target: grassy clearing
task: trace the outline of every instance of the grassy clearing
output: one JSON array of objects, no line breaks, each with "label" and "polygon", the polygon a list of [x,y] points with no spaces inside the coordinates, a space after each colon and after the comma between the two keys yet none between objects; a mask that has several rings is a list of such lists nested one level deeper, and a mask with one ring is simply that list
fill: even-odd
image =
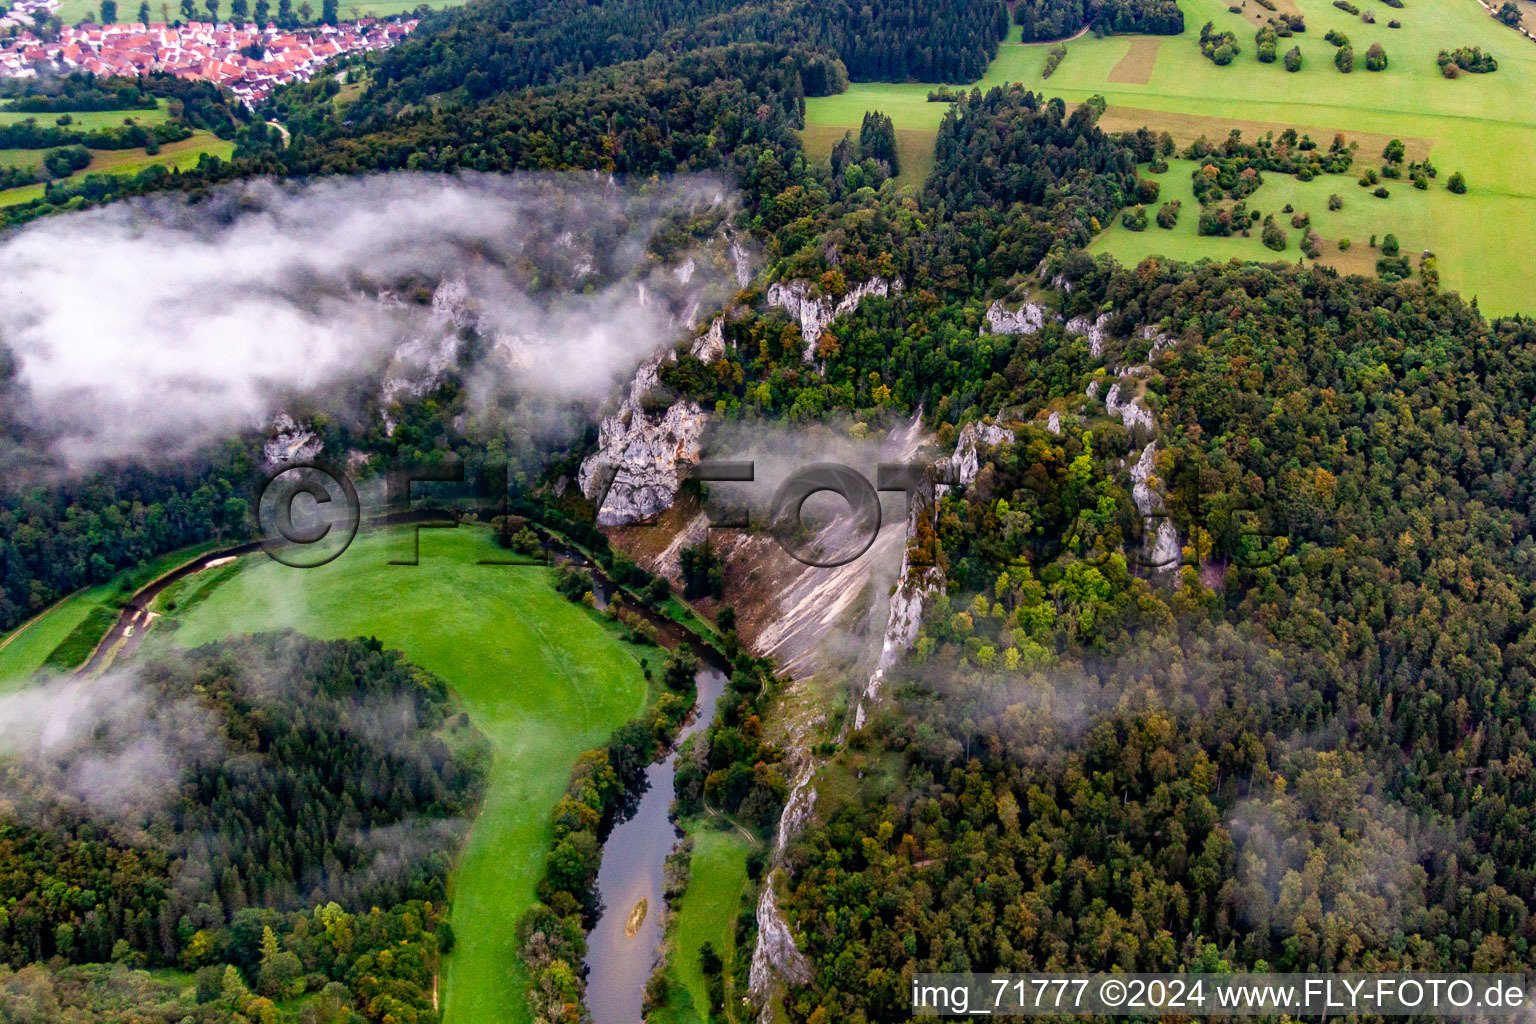
[{"label": "grassy clearing", "polygon": [[44,155],[49,151],[38,149],[0,149],[0,167],[8,168],[13,167],[34,170],[42,166]]},{"label": "grassy clearing", "polygon": [[[1379,157],[1378,139],[1422,139],[1440,172],[1421,210],[1398,201],[1412,187],[1396,188],[1386,204],[1400,220],[1393,229],[1401,238],[1425,228],[1420,244],[1437,252],[1444,286],[1478,298],[1483,310],[1496,314],[1530,310],[1534,303],[1525,276],[1536,231],[1536,192],[1525,155],[1536,151],[1536,45],[1488,16],[1475,0],[1417,0],[1401,11],[1365,0],[1377,19],[1374,25],[1334,8],[1329,0],[1294,0],[1307,22],[1307,32],[1282,43],[1300,46],[1305,65],[1297,74],[1255,60],[1254,25],[1244,14],[1228,12],[1226,0],[1182,0],[1187,32],[1162,39],[1146,83],[1110,81],[1110,72],[1145,44],[1133,38],[1086,36],[1068,43],[1068,56],[1048,82],[1040,77],[1048,47],[1004,45],[979,86],[1021,81],[1074,104],[1100,93],[1112,104],[1108,128],[1138,127],[1133,121],[1187,135],[1189,128],[1234,122],[1297,128],[1329,140],[1336,131],[1361,140],[1360,165]],[[898,128],[936,129],[947,106],[925,102],[930,84],[858,84],[842,95],[807,100],[808,125],[857,125],[865,110],[878,109],[890,115]],[[1374,41],[1384,45],[1391,63],[1384,72],[1337,73],[1325,32],[1335,28],[1347,33],[1358,56]],[[1440,76],[1435,56],[1461,45],[1477,45],[1496,54],[1500,71],[1448,81]],[[1228,67],[1217,67],[1199,54],[1197,36],[1206,20],[1237,33],[1243,53]],[[1470,193],[1458,198],[1443,191],[1443,182],[1454,169],[1466,174]],[[1194,254],[1188,244],[1168,255]],[[1392,18],[1404,23],[1400,30],[1387,27]],[[1215,249],[1199,253],[1222,258]]]},{"label": "grassy clearing", "polygon": [[[65,181],[89,174],[107,174],[132,176],[152,166],[162,166],[170,170],[186,170],[196,167],[204,153],[227,160],[233,155],[234,143],[220,139],[211,133],[199,130],[190,138],[162,146],[159,153],[150,156],[144,149],[93,151],[91,164]],[[41,183],[0,192],[0,207],[22,204],[40,198],[45,194],[46,186]],[[0,162],[5,153],[36,152],[39,164],[43,151],[0,150]]]},{"label": "grassy clearing", "polygon": [[[114,127],[122,124],[124,120],[130,118],[139,124],[151,124],[163,122],[169,118],[168,100],[161,99],[156,110],[69,112],[72,123],[69,127],[75,130],[88,131],[105,127]],[[31,118],[36,120],[40,125],[53,125],[61,114],[56,113],[35,113],[8,111],[0,111],[0,125],[19,123]]]},{"label": "grassy clearing", "polygon": [[[0,638],[0,693],[18,688],[44,667],[51,654],[100,608],[118,609],[126,599],[149,582],[213,549],[213,544],[201,544],[176,551],[156,559],[140,569],[121,575],[109,583],[79,591],[63,599]],[[104,636],[112,621],[110,616],[91,639],[90,649]]]},{"label": "grassy clearing", "polygon": [[0,648],[0,694],[19,688],[41,669],[51,653],[99,607],[111,599],[115,592],[111,583],[78,592],[62,600],[40,615],[8,634],[6,645]]},{"label": "grassy clearing", "polygon": [[[1274,215],[1289,237],[1288,248],[1278,253],[1263,246],[1257,226],[1250,237],[1202,237],[1197,234],[1199,208],[1192,191],[1193,161],[1174,160],[1164,175],[1144,174],[1161,182],[1160,203],[1174,198],[1182,201],[1179,221],[1173,229],[1160,229],[1153,221],[1143,232],[1132,232],[1117,222],[1095,239],[1091,251],[1108,253],[1130,266],[1149,256],[1160,255],[1191,261],[1203,258],[1293,262],[1300,258],[1299,244],[1304,231],[1291,226],[1291,215],[1282,212],[1285,205],[1310,216],[1311,225],[1325,241],[1319,262],[1347,272],[1372,273],[1379,252],[1368,247],[1370,235],[1396,234],[1404,253],[1416,254],[1428,246],[1440,228],[1439,218],[1448,206],[1433,182],[1430,191],[1418,191],[1405,181],[1385,181],[1392,195],[1386,200],[1376,198],[1351,175],[1323,175],[1305,184],[1290,176],[1266,173],[1263,184],[1248,200],[1248,209]],[[1344,204],[1339,211],[1327,211],[1328,195],[1339,194]],[[1352,243],[1348,252],[1339,251],[1336,242],[1347,237]],[[1156,215],[1156,206],[1148,206],[1149,215]]]},{"label": "grassy clearing", "polygon": [[[934,149],[937,132],[937,127],[930,129],[897,128],[896,136],[900,173],[896,179],[898,185],[921,187],[931,172],[934,164]],[[851,130],[856,137],[864,111],[859,111],[857,122],[851,125],[808,125],[802,134],[802,141],[808,155],[817,159],[826,158],[840,139]],[[942,110],[946,108],[946,104],[932,104]]]},{"label": "grassy clearing", "polygon": [[[734,925],[747,883],[747,857],[751,847],[747,839],[734,829],[723,831],[714,827],[715,819],[705,819],[689,829],[693,842],[688,887],[676,906],[670,929],[673,948],[670,962],[676,979],[690,994],[693,1012],[703,1019],[709,1005],[707,985],[699,963],[699,952],[705,941],[711,944],[726,963],[726,977],[730,977],[734,949]],[[680,1024],[687,1019],[686,1006],[678,1006],[673,1017]]]},{"label": "grassy clearing", "polygon": [[548,817],[578,753],[597,744],[645,706],[647,688],[635,650],[614,639],[594,614],[559,598],[544,566],[510,568],[478,565],[479,559],[504,557],[486,529],[423,530],[419,567],[388,565],[410,551],[409,530],[364,533],[342,557],[320,569],[293,571],[256,554],[240,560],[239,571],[202,600],[173,614],[176,629],[151,632],[148,642],[191,647],[237,633],[290,627],[323,639],[371,634],[446,680],[493,747],[495,758],[486,800],[453,873],[453,925],[458,945],[446,963],[443,979],[443,1019],[451,1024],[527,1020],[522,994],[525,978],[515,958],[515,921],[531,903],[550,837]]}]

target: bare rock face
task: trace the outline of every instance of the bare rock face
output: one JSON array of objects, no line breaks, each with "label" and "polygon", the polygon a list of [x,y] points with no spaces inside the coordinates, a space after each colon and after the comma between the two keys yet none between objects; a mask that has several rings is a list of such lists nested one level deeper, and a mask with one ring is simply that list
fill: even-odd
[{"label": "bare rock face", "polygon": [[1121,401],[1122,387],[1117,381],[1110,389],[1105,398],[1105,405],[1110,415],[1119,417],[1129,430],[1141,426],[1150,430],[1155,427],[1155,421],[1151,412],[1143,406],[1138,398],[1132,398],[1126,401]]},{"label": "bare rock face", "polygon": [[1154,325],[1145,325],[1138,329],[1138,335],[1141,339],[1153,342],[1148,356],[1154,355],[1175,345],[1177,340],[1164,332],[1158,331]]},{"label": "bare rock face", "polygon": [[1067,321],[1065,327],[1067,333],[1085,337],[1089,343],[1091,353],[1096,359],[1102,356],[1103,344],[1106,334],[1105,328],[1109,318],[1109,314],[1102,314],[1095,320],[1090,322],[1086,317],[1082,316],[1075,317]]},{"label": "bare rock face", "polygon": [[[676,361],[676,353],[671,351],[642,363],[619,410],[600,422],[598,449],[581,464],[577,484],[588,499],[598,504],[597,523],[601,526],[620,526],[647,519],[671,507],[686,470],[699,461],[701,437],[708,418],[699,405],[691,400],[678,400],[657,417],[645,412],[646,397],[662,390],[658,371],[664,360]],[[691,353],[707,364],[724,355],[723,318],[717,317],[707,331],[692,343]]]},{"label": "bare rock face", "polygon": [[[888,623],[876,668],[867,682],[853,719],[853,728],[862,728],[867,721],[867,707],[878,699],[887,672],[914,643],[922,623],[925,605],[943,589],[944,573],[936,566],[915,567],[910,562],[910,550],[904,557],[898,582],[890,600]],[[932,515],[932,503],[922,507],[922,514]],[[913,514],[919,514],[919,503],[914,503]]]},{"label": "bare rock face", "polygon": [[263,444],[263,466],[270,469],[285,465],[310,461],[318,457],[324,447],[323,443],[315,432],[307,427],[302,427],[286,414],[280,414],[271,422],[269,439]]},{"label": "bare rock face", "polygon": [[734,264],[736,281],[739,287],[745,289],[750,284],[752,277],[751,262],[749,254],[738,242],[733,240],[730,246],[730,254]]},{"label": "bare rock face", "polygon": [[[444,373],[456,365],[459,352],[459,329],[474,323],[468,285],[462,277],[443,281],[433,292],[427,324],[419,336],[405,342],[396,348],[380,392],[381,405],[386,408],[399,400],[418,398],[438,386]],[[392,435],[396,425],[386,411],[384,419],[387,434]],[[384,296],[385,301],[393,301],[393,296]]]},{"label": "bare rock face", "polygon": [[1145,525],[1150,537],[1147,555],[1149,564],[1158,572],[1166,572],[1177,566],[1181,556],[1182,548],[1176,527],[1166,513],[1166,505],[1162,495],[1155,490],[1151,483],[1155,480],[1155,462],[1157,446],[1154,440],[1146,445],[1139,460],[1129,471],[1133,482],[1132,499],[1138,510],[1145,518]]},{"label": "bare rock face", "polygon": [[855,310],[866,297],[900,293],[902,286],[900,280],[889,282],[879,277],[873,277],[852,289],[834,305],[830,298],[810,298],[811,282],[803,280],[771,284],[767,294],[768,305],[783,308],[799,322],[804,343],[803,361],[814,362],[816,345],[828,326],[838,318]]},{"label": "bare rock face", "polygon": [[624,525],[646,519],[672,506],[684,470],[699,460],[699,444],[706,418],[700,406],[689,400],[676,402],[655,420],[644,411],[644,399],[659,388],[657,371],[664,356],[647,360],[638,371],[629,392],[617,412],[600,423],[598,450],[583,462],[578,475],[578,485],[586,497],[598,505],[597,524],[604,526]]},{"label": "bare rock face", "polygon": [[1026,335],[1035,333],[1043,328],[1047,312],[1044,306],[1036,303],[1027,302],[1017,311],[1009,311],[1000,300],[994,302],[988,307],[985,317],[986,322],[982,332],[1001,335]]},{"label": "bare rock face", "polygon": [[749,974],[749,994],[760,1008],[759,1019],[762,1024],[772,1024],[775,997],[785,984],[807,984],[812,978],[811,966],[797,947],[777,901],[776,885],[780,871],[774,869],[766,879],[757,909],[758,937]]},{"label": "bare rock face", "polygon": [[715,317],[708,330],[695,341],[690,349],[690,354],[707,364],[711,363],[725,355],[725,343],[723,333],[724,317]]},{"label": "bare rock face", "polygon": [[961,431],[957,439],[955,451],[951,456],[938,460],[936,465],[941,480],[962,486],[967,486],[974,481],[979,471],[979,449],[983,447],[993,447],[1013,441],[1015,437],[1012,431],[994,424],[968,423]]}]

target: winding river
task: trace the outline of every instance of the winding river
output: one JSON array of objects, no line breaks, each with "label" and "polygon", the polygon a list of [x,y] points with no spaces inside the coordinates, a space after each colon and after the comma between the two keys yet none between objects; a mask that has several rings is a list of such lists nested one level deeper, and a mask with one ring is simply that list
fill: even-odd
[{"label": "winding river", "polygon": [[633,814],[614,827],[606,842],[597,881],[602,908],[598,922],[588,938],[587,1002],[594,1024],[641,1024],[645,986],[655,966],[657,951],[663,940],[662,922],[664,865],[679,835],[667,815],[674,795],[674,767],[682,741],[709,725],[726,682],[724,673],[706,665],[696,676],[697,694],[696,714],[679,730],[672,753],[646,770],[645,789]]}]

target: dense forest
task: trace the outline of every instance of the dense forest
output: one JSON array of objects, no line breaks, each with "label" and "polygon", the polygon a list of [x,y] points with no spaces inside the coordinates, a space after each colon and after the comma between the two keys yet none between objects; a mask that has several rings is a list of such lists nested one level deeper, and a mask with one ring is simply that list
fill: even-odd
[{"label": "dense forest", "polygon": [[1456,296],[1287,267],[1145,265],[1134,272],[1076,257],[1064,269],[1077,307],[1113,306],[1115,334],[1151,322],[1181,341],[1154,360],[1147,398],[1161,424],[1156,470],[1186,543],[1183,567],[1164,585],[1135,571],[1143,532],[1120,461],[1134,438],[1100,413],[1056,436],[1028,422],[1045,403],[1076,392],[1091,375],[1050,329],[1011,341],[1010,365],[1031,364],[1065,387],[1009,393],[995,406],[1020,422],[1018,442],[987,457],[973,487],[944,501],[937,523],[950,590],[927,619],[897,702],[853,741],[852,764],[896,756],[903,786],[868,786],[797,847],[793,904],[817,968],[817,982],[795,1005],[801,1020],[900,1018],[910,970],[1272,968],[1277,970],[1522,969],[1532,936],[1528,793],[1536,709],[1528,624],[1535,594],[1522,568],[1530,534],[1529,496],[1514,469],[1530,457],[1528,415],[1536,336],[1523,320],[1489,325]]},{"label": "dense forest", "polygon": [[553,4],[522,0],[487,0],[463,11],[432,14],[424,32],[389,53],[381,66],[376,97],[410,103],[463,86],[471,97],[481,98],[509,90],[577,77],[596,69],[643,59],[654,52],[673,54],[715,46],[760,42],[811,47],[840,57],[855,80],[971,81],[981,76],[1007,29],[1007,10],[999,0],[962,0],[936,8],[909,0],[881,0],[873,4],[798,2],[782,5],[734,0],[626,0],[598,5],[572,0]]},{"label": "dense forest", "polygon": [[[39,961],[177,966],[198,973],[200,1001],[278,999],[321,988],[373,1021],[413,1019],[428,1007],[435,958],[451,937],[444,917],[448,864],[479,795],[485,769],[474,733],[457,717],[450,725],[445,685],[370,640],[322,642],[278,635],[242,640],[145,666],[100,723],[63,751],[54,746],[42,760],[23,752],[1,764],[9,804],[0,834],[0,950],[14,970]],[[122,756],[176,766],[165,792],[118,793],[105,808],[69,780]],[[380,960],[385,945],[400,951]]]},{"label": "dense forest", "polygon": [[1014,21],[1021,26],[1024,41],[1035,41],[1068,38],[1084,28],[1091,28],[1098,34],[1134,34],[1179,35],[1184,29],[1183,13],[1174,0],[1022,0],[1014,6]]}]

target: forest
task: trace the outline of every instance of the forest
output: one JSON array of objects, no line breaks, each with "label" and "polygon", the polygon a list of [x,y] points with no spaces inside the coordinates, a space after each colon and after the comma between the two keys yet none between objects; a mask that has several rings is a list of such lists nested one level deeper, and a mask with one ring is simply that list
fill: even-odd
[{"label": "forest", "polygon": [[[446,686],[370,640],[321,642],[284,634],[250,638],[147,664],[137,675],[146,721],[120,713],[44,763],[23,755],[0,762],[10,803],[0,834],[0,952],[21,980],[31,964],[48,961],[57,975],[43,987],[69,989],[75,976],[63,964],[111,963],[127,967],[172,966],[197,974],[200,1003],[223,1001],[226,1020],[265,1020],[261,1005],[315,991],[372,1021],[428,1019],[435,958],[453,941],[445,917],[447,869],[484,784],[484,755],[467,721],[450,715]],[[76,765],[147,752],[158,744],[180,768],[167,793],[136,794],[109,813],[59,786]]]},{"label": "forest", "polygon": [[1088,27],[1100,34],[1130,34],[1179,35],[1184,29],[1183,12],[1174,0],[1023,0],[1014,7],[1013,20],[1022,27],[1022,37],[1025,42],[1068,38]]}]

